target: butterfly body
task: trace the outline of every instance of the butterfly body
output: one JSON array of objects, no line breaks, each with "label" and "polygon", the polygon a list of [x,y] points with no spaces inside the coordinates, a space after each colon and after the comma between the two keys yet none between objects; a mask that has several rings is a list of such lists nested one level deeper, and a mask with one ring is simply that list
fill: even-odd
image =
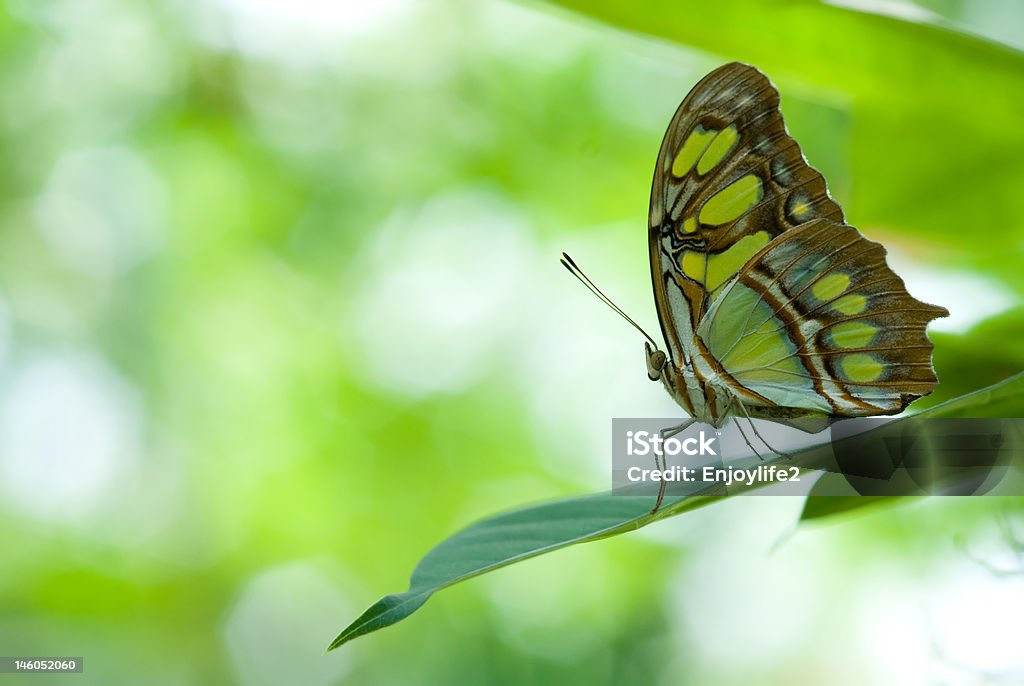
[{"label": "butterfly body", "polygon": [[666,390],[689,415],[701,422],[719,427],[728,415],[730,400],[733,396],[724,381],[714,371],[705,376],[699,376],[688,366],[677,366],[660,351],[653,351],[648,343],[646,350],[648,360],[649,378],[662,381]]},{"label": "butterfly body", "polygon": [[679,107],[665,135],[654,175],[648,233],[654,294],[667,353],[646,345],[648,377],[662,382],[668,392],[693,419],[718,426],[731,416],[778,418],[867,416],[898,413],[937,384],[931,361],[932,346],[924,331],[929,321],[949,312],[915,300],[885,262],[885,250],[845,223],[842,210],[829,195],[823,176],[809,165],[783,122],[777,90],[762,73],[746,64],[732,63],[715,70],[698,83]]}]

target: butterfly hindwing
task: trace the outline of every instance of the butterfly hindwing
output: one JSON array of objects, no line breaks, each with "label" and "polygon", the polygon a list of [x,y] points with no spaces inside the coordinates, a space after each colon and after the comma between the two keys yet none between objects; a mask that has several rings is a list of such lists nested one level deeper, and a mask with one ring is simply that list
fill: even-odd
[{"label": "butterfly hindwing", "polygon": [[695,86],[674,115],[663,142],[654,175],[649,222],[649,242],[653,282],[662,330],[675,361],[689,360],[695,353],[692,339],[714,293],[722,289],[751,256],[788,229],[820,217],[842,222],[842,209],[829,197],[822,175],[807,164],[796,141],[787,133],[779,107],[779,93],[764,74],[748,65],[733,62],[711,72]]},{"label": "butterfly hindwing", "polygon": [[745,401],[757,406],[757,395],[774,405],[844,416],[891,414],[903,410],[911,401],[930,392],[937,382],[931,362],[932,345],[924,332],[930,320],[949,314],[945,309],[920,302],[908,294],[902,280],[886,265],[884,248],[861,235],[855,228],[828,220],[815,220],[784,233],[752,257],[716,298],[698,329],[698,336]]}]

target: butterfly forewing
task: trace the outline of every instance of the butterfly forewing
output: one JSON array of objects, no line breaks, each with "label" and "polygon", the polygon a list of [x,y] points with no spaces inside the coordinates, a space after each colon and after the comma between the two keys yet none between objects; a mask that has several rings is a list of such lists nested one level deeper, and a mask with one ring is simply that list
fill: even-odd
[{"label": "butterfly forewing", "polygon": [[861,235],[855,228],[828,220],[816,220],[786,232],[752,257],[714,302],[698,328],[698,337],[750,405],[776,405],[843,416],[888,414],[902,411],[911,401],[930,392],[937,382],[931,363],[932,345],[924,332],[930,320],[949,314],[945,309],[920,302],[908,294],[902,280],[886,265],[884,248]]},{"label": "butterfly forewing", "polygon": [[826,218],[842,222],[842,210],[829,196],[822,175],[807,164],[796,141],[787,133],[779,107],[779,94],[765,75],[747,64],[731,63],[712,72],[698,83],[679,107],[664,138],[654,175],[649,226],[649,242],[654,290],[663,333],[676,363],[690,359],[695,353],[693,337],[714,293],[721,290],[753,254],[785,231],[813,219]]}]

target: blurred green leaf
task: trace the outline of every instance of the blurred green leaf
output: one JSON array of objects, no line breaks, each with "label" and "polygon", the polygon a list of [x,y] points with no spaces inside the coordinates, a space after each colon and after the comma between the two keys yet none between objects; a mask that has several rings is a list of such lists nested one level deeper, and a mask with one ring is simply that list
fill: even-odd
[{"label": "blurred green leaf", "polygon": [[[964,227],[983,227],[988,240],[1004,240],[1008,250],[1020,254],[1018,218],[1024,214],[1024,197],[1015,191],[1024,183],[1024,168],[1016,162],[1024,155],[1024,131],[1017,125],[1024,115],[1024,54],[1009,47],[951,29],[935,20],[910,21],[809,1],[766,3],[755,0],[723,0],[713,3],[667,3],[654,0],[626,3],[611,0],[551,0],[551,4],[563,6],[621,29],[657,37],[722,56],[720,61],[737,60],[755,65],[781,86],[783,114],[792,110],[795,97],[837,106],[850,114],[849,132],[834,128],[830,139],[805,137],[797,126],[793,130],[813,165],[829,159],[837,147],[848,151],[852,179],[849,192],[834,173],[828,179],[851,224],[867,232],[894,229],[915,234],[937,245],[929,250],[922,241],[904,247],[930,263],[981,268],[1017,287],[1024,287],[1021,272],[989,248],[990,241],[965,241]],[[692,83],[665,82],[665,88],[678,90],[681,99]],[[951,252],[938,248],[940,243],[956,247]]]},{"label": "blurred green leaf", "polygon": [[[812,488],[812,492],[806,499],[799,519],[803,523],[856,510],[862,511],[896,504],[914,496],[838,496],[816,495]],[[815,489],[821,486],[821,481],[835,477],[842,480],[844,475],[836,474],[824,474],[815,485]]]},{"label": "blurred green leaf", "polygon": [[979,386],[992,384],[1024,368],[1024,349],[1020,346],[1024,338],[1024,308],[1016,307],[978,323],[965,333],[957,334],[936,332],[929,335],[935,344],[934,364],[940,383],[935,393],[922,399],[915,407],[934,405],[962,395]]},{"label": "blurred green leaf", "polygon": [[[628,497],[603,493],[531,506],[482,520],[455,534],[430,551],[415,568],[407,592],[386,596],[369,608],[334,639],[327,650],[332,650],[353,639],[391,625],[411,615],[437,591],[470,578],[546,553],[575,544],[602,539],[637,529],[657,520],[692,510],[714,501],[718,496],[702,493],[670,499],[658,513],[650,515],[651,497]],[[1000,383],[926,410],[919,414],[931,417],[985,416],[988,406],[1018,414],[1024,411],[1024,377],[1023,373]],[[818,502],[806,507],[801,519],[810,519],[853,508],[845,501],[858,500],[864,505],[876,503],[874,498],[824,498],[835,503]],[[820,445],[795,453],[794,464],[812,468],[829,448]]]}]

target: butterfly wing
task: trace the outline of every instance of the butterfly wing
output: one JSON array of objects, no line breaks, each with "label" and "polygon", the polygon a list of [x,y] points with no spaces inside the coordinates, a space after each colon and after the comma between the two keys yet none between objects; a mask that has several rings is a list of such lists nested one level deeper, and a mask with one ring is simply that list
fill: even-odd
[{"label": "butterfly wing", "polygon": [[937,382],[931,360],[932,346],[924,330],[932,319],[948,315],[947,309],[922,303],[909,295],[901,279],[886,264],[884,247],[867,239],[851,226],[821,219],[791,229],[757,252],[715,299],[698,328],[698,338],[746,406],[795,408],[838,416],[866,416],[901,412],[913,400],[932,391]]},{"label": "butterfly wing", "polygon": [[841,208],[829,197],[822,175],[807,164],[796,141],[787,133],[779,107],[779,94],[765,75],[747,64],[730,63],[710,73],[695,86],[676,111],[662,144],[654,175],[649,222],[649,243],[653,285],[662,333],[677,364],[687,362],[696,354],[692,339],[714,293],[720,290],[759,248],[787,230],[816,218],[843,219]]}]

